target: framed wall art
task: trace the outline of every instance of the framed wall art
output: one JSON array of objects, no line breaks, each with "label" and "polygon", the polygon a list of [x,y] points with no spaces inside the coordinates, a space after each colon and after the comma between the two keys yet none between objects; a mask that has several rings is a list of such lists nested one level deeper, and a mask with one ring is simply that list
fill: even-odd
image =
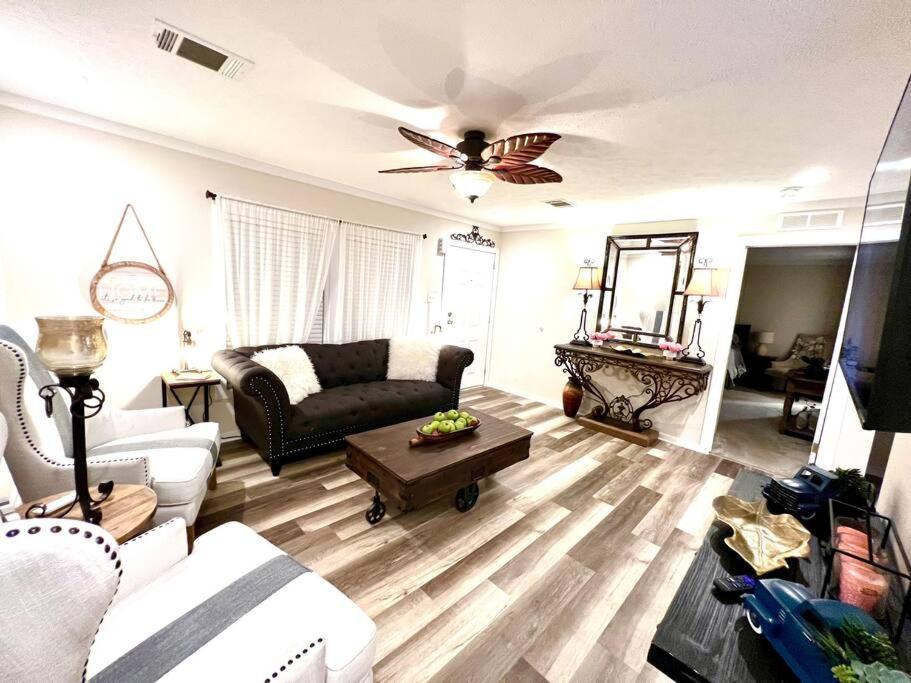
[{"label": "framed wall art", "polygon": [[[107,318],[129,324],[139,324],[154,321],[161,317],[171,308],[175,300],[174,289],[160,263],[137,213],[131,204],[127,204],[124,210],[106,255],[99,270],[93,278],[90,287],[91,302],[96,311]],[[111,254],[128,212],[132,213],[154,259],[154,265],[140,261],[110,261]]]}]

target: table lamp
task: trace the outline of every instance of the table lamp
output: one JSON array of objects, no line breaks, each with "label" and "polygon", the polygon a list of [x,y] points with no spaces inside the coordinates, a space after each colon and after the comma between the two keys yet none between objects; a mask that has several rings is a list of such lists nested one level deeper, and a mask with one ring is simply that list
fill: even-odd
[{"label": "table lamp", "polygon": [[[102,408],[105,398],[97,380],[91,378],[91,374],[100,367],[107,355],[107,343],[103,328],[104,318],[96,316],[54,316],[36,318],[39,330],[36,353],[48,370],[57,374],[58,383],[41,387],[38,394],[45,402],[46,415],[53,415],[55,391],[59,388],[69,394],[72,425],[74,470],[75,474],[75,500],[58,515],[65,516],[74,505],[79,504],[84,521],[99,524],[102,516],[100,505],[110,494],[113,488],[113,482],[105,482],[98,485],[100,498],[94,499],[89,489],[86,458],[85,420],[96,415]],[[28,511],[27,517],[42,517],[47,509],[38,504]]]},{"label": "table lamp", "polygon": [[585,259],[585,265],[579,268],[577,278],[573,286],[573,290],[583,290],[583,306],[580,318],[579,326],[573,337],[571,344],[582,346],[592,346],[586,330],[587,314],[587,303],[591,296],[590,290],[600,290],[602,281],[601,276],[601,269],[594,266],[592,259]]},{"label": "table lamp", "polygon": [[757,339],[758,345],[756,349],[757,355],[764,356],[769,355],[769,350],[767,345],[775,343],[775,332],[769,331],[765,331],[757,333]]},{"label": "table lamp", "polygon": [[[705,353],[701,346],[701,338],[702,316],[707,298],[719,298],[724,296],[726,272],[720,269],[709,267],[712,259],[703,259],[699,262],[705,267],[694,268],[689,282],[684,292],[684,296],[698,296],[697,309],[697,317],[694,324],[690,343],[682,351],[680,361],[703,365]],[[694,355],[691,355],[691,349],[695,343]]]}]

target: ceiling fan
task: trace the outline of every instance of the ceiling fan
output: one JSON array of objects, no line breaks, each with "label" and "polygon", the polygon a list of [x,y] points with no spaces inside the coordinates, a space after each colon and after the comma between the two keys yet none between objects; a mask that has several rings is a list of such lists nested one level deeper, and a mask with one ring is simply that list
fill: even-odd
[{"label": "ceiling fan", "polygon": [[466,132],[462,141],[456,147],[402,127],[398,127],[400,134],[416,145],[447,159],[449,163],[427,166],[381,170],[380,173],[419,173],[441,171],[456,171],[449,177],[454,189],[472,202],[485,194],[496,179],[516,184],[537,184],[562,182],[561,175],[550,169],[528,163],[543,154],[561,136],[553,133],[533,133],[518,135],[488,143],[483,131],[471,130]]}]

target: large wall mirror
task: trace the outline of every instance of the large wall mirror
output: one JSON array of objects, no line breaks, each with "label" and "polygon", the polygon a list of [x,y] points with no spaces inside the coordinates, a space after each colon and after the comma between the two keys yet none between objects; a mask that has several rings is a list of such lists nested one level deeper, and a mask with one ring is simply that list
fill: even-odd
[{"label": "large wall mirror", "polygon": [[681,341],[683,337],[687,298],[684,291],[692,273],[693,262],[698,232],[647,235],[609,236],[606,245],[603,269],[602,288],[598,310],[597,327],[598,331],[611,330],[618,337],[643,346],[656,346],[664,340]]}]

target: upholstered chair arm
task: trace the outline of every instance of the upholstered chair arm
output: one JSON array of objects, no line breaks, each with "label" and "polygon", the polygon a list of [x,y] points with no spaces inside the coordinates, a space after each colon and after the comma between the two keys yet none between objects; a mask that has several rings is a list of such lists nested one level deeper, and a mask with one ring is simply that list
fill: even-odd
[{"label": "upholstered chair arm", "polygon": [[235,392],[239,391],[254,401],[269,405],[275,408],[283,420],[287,421],[290,415],[290,403],[285,386],[273,372],[242,354],[232,350],[222,350],[213,355],[213,369],[223,376]]},{"label": "upholstered chair arm", "polygon": [[166,571],[185,559],[188,554],[186,527],[182,518],[173,518],[167,522],[157,526],[120,546],[120,553],[123,569],[119,588],[114,601],[119,602],[135,590],[157,579]]},{"label": "upholstered chair arm", "polygon": [[[66,457],[56,462],[38,454],[34,457],[10,460],[9,465],[18,493],[24,501],[30,501],[57,493],[74,490],[75,486],[73,461]],[[99,455],[87,458],[87,469],[90,486],[106,481],[113,481],[117,483],[149,485],[150,481],[148,462],[145,454],[133,453]]]},{"label": "upholstered chair arm", "polygon": [[438,360],[436,381],[452,391],[452,408],[458,405],[461,382],[464,369],[471,365],[474,359],[474,353],[469,349],[451,345],[441,347]]},{"label": "upholstered chair arm", "polygon": [[[135,452],[128,452],[123,454],[101,454],[87,458],[87,469],[90,487],[105,481],[112,481],[123,484],[134,484],[150,486],[151,480],[147,455]],[[60,490],[74,489],[74,484],[72,467],[69,467],[69,484]]]},{"label": "upholstered chair arm", "polygon": [[128,410],[111,409],[105,408],[96,416],[86,421],[86,432],[87,448],[91,448],[117,439],[157,432],[180,429],[186,426],[184,408],[177,406],[172,407]]}]

